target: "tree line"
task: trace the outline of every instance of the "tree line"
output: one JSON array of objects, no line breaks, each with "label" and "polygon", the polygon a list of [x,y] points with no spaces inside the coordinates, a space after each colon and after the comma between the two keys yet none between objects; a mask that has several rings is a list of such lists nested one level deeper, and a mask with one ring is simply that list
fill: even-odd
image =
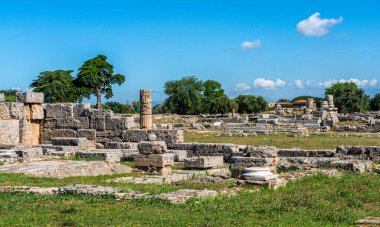
[{"label": "tree line", "polygon": [[[114,74],[114,67],[107,61],[107,57],[103,55],[99,55],[94,58],[85,61],[79,69],[77,75],[73,76],[73,70],[66,70],[42,71],[30,85],[31,89],[36,92],[42,92],[45,96],[45,101],[49,103],[82,102],[84,98],[90,98],[91,95],[95,95],[97,99],[95,108],[101,108],[110,109],[117,113],[138,113],[140,108],[139,100],[124,104],[112,101],[102,104],[102,96],[108,99],[113,97],[113,85],[122,85],[125,81],[125,76],[121,74]],[[164,91],[167,96],[164,102],[153,107],[153,113],[171,113],[191,115],[204,113],[217,114],[226,114],[234,111],[238,113],[258,113],[267,110],[267,102],[262,96],[246,95],[240,95],[233,99],[229,98],[219,82],[214,80],[210,80],[202,81],[194,76],[188,76],[180,79],[167,81],[164,86]],[[325,95],[334,95],[335,106],[339,108],[339,112],[345,113],[366,112],[370,110],[376,111],[380,111],[380,92],[371,98],[366,94],[364,90],[351,81],[344,83],[336,83],[325,90]],[[285,102],[293,102],[299,100],[310,98],[314,99],[318,108],[325,98],[309,96],[297,96],[293,100],[283,99],[278,100]],[[5,98],[7,102],[15,101],[17,89],[1,90],[0,93],[5,93]]]}]

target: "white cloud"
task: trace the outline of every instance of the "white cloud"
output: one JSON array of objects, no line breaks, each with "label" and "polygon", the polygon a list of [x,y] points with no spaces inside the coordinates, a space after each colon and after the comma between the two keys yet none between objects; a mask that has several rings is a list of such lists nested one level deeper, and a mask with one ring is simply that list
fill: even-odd
[{"label": "white cloud", "polygon": [[280,87],[284,87],[286,83],[283,81],[279,79],[273,80],[269,80],[262,78],[256,78],[253,83],[254,87],[257,87],[265,89],[276,89]]},{"label": "white cloud", "polygon": [[322,36],[328,33],[330,28],[342,22],[344,18],[340,17],[336,19],[333,18],[329,19],[322,19],[320,18],[320,14],[321,13],[317,12],[313,14],[308,18],[299,22],[297,25],[297,31],[305,35],[306,36]]},{"label": "white cloud", "polygon": [[242,50],[246,50],[254,48],[258,48],[262,46],[262,44],[260,40],[256,40],[254,41],[245,41],[241,43],[241,48]]},{"label": "white cloud", "polygon": [[235,91],[239,92],[247,90],[249,90],[251,87],[245,83],[238,83],[240,84],[236,84],[234,88]]},{"label": "white cloud", "polygon": [[355,83],[357,86],[364,87],[376,87],[378,82],[376,79],[369,80],[365,79],[362,80],[354,78],[352,78],[348,80],[344,79],[335,80],[335,79],[330,80],[318,83],[318,86],[325,87],[325,88],[330,87],[334,84],[340,82],[340,83],[351,82]]},{"label": "white cloud", "polygon": [[299,80],[295,80],[295,87],[297,88],[301,88],[299,89],[304,88],[303,81],[302,81],[298,79]]}]

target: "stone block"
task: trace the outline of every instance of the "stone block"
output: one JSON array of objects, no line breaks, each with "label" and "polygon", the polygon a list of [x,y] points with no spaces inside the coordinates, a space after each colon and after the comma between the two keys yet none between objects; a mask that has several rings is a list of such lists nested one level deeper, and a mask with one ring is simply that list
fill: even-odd
[{"label": "stone block", "polygon": [[90,129],[94,129],[98,131],[105,131],[106,129],[106,121],[104,117],[101,117],[97,118],[91,118],[90,123]]},{"label": "stone block", "polygon": [[112,110],[102,109],[89,109],[87,113],[87,116],[91,118],[98,118],[113,117],[114,115],[113,111]]},{"label": "stone block", "polygon": [[20,92],[16,93],[16,101],[21,103],[32,104],[43,104],[44,102],[44,95],[43,93],[35,92]]},{"label": "stone block", "polygon": [[126,142],[134,142],[149,141],[148,136],[153,133],[157,136],[156,140],[160,141],[164,141],[169,144],[172,143],[181,143],[184,141],[183,132],[182,130],[159,129],[152,130],[142,129],[136,129],[134,130],[128,130],[123,132],[122,137],[123,141]]},{"label": "stone block", "polygon": [[12,118],[20,120],[24,118],[24,104],[22,103],[10,102],[6,102],[8,103],[3,103],[8,106],[10,112],[11,118]]},{"label": "stone block", "polygon": [[45,108],[46,110],[46,118],[73,118],[74,116],[74,104],[46,104]]},{"label": "stone block", "polygon": [[161,167],[170,166],[174,164],[174,155],[169,153],[165,153],[167,154],[159,154],[143,155],[136,157],[135,162],[136,167]]},{"label": "stone block", "polygon": [[14,158],[18,158],[18,156],[15,150],[11,150],[7,149],[9,150],[0,150],[0,159],[7,159]]},{"label": "stone block", "polygon": [[69,138],[52,138],[51,141],[52,145],[57,146],[76,146],[80,148],[86,149],[87,148],[87,144],[88,142],[86,138],[77,138],[71,137],[73,138],[67,137]]},{"label": "stone block", "polygon": [[252,146],[248,146],[247,148],[247,152],[249,157],[256,157],[269,158],[276,157],[277,155],[277,149],[273,146],[262,146],[256,147]]},{"label": "stone block", "polygon": [[105,150],[106,149],[131,149],[138,150],[138,143],[126,142],[109,142],[104,145]]},{"label": "stone block", "polygon": [[371,161],[367,161],[351,160],[338,160],[340,161],[335,161],[331,163],[331,167],[336,168],[342,170],[358,173],[364,173],[367,171],[371,171],[372,163]]},{"label": "stone block", "polygon": [[78,137],[82,137],[88,139],[86,140],[90,140],[95,141],[96,139],[96,130],[94,129],[78,129],[77,134],[78,132]]},{"label": "stone block", "polygon": [[172,168],[170,166],[166,166],[164,167],[137,167],[140,169],[144,171],[148,174],[154,175],[158,175],[167,176],[172,174]]},{"label": "stone block", "polygon": [[80,158],[99,160],[103,160],[109,162],[120,162],[123,155],[123,152],[120,150],[93,150],[91,151],[82,152],[78,152],[77,151],[76,156]]},{"label": "stone block", "polygon": [[44,118],[44,110],[42,106],[43,105],[36,104],[32,104],[30,107],[30,116],[31,120],[43,120]]},{"label": "stone block", "polygon": [[223,156],[199,156],[201,157],[189,158],[185,159],[184,162],[184,166],[187,168],[195,168],[202,169],[211,168],[222,167],[224,163],[223,158]]},{"label": "stone block", "polygon": [[177,162],[183,162],[187,157],[188,159],[188,151],[184,150],[168,150],[168,153],[173,153],[174,155],[174,160]]},{"label": "stone block", "polygon": [[74,117],[88,117],[88,113],[91,107],[90,104],[75,104],[73,107],[73,113]]},{"label": "stone block", "polygon": [[19,145],[20,137],[19,126],[20,124],[18,120],[0,120],[0,149],[5,149],[12,148],[18,145]]},{"label": "stone block", "polygon": [[56,126],[57,128],[68,129],[89,129],[90,124],[89,122],[89,118],[85,117],[80,117],[76,118],[57,118],[56,121],[57,122]]},{"label": "stone block", "polygon": [[145,155],[154,154],[161,154],[167,152],[167,146],[165,142],[163,141],[143,141],[138,144],[138,149],[140,153]]},{"label": "stone block", "polygon": [[123,153],[121,161],[135,161],[136,158],[142,155],[138,152],[138,150],[136,149],[123,149],[122,152]]},{"label": "stone block", "polygon": [[3,120],[7,120],[11,119],[11,116],[10,111],[8,107],[5,103],[0,103],[0,119]]},{"label": "stone block", "polygon": [[0,102],[5,102],[5,94],[4,93],[0,93]]},{"label": "stone block", "polygon": [[26,148],[20,149],[15,151],[19,157],[28,158],[35,158],[43,156],[43,151],[42,147],[34,147],[30,148]]},{"label": "stone block", "polygon": [[130,129],[130,122],[126,119],[128,118],[120,117],[109,117],[105,118],[105,126],[106,130],[125,130]]},{"label": "stone block", "polygon": [[281,157],[334,157],[335,155],[335,150],[309,150],[291,149],[281,149],[279,150],[278,151],[278,156]]}]

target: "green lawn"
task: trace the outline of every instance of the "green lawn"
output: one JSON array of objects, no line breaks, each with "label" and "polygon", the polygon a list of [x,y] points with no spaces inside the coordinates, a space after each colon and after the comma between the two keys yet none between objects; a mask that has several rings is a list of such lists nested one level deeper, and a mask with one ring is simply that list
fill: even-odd
[{"label": "green lawn", "polygon": [[[251,226],[255,225],[268,226],[343,226],[354,225],[355,220],[368,216],[380,216],[380,175],[359,175],[349,174],[338,178],[329,178],[322,176],[315,176],[292,182],[285,187],[273,191],[263,188],[257,192],[250,192],[246,190],[233,197],[227,197],[219,196],[214,199],[194,199],[183,205],[175,205],[160,200],[120,201],[107,197],[75,196],[77,195],[59,196],[37,195],[18,193],[0,193],[0,226],[14,226],[18,225],[37,226],[111,226],[129,226],[133,225],[142,226]],[[8,179],[0,184],[11,183],[13,178],[15,184],[33,183],[34,179],[28,181],[17,175],[8,175]],[[57,179],[49,183],[45,178],[35,184],[52,185],[59,184]],[[5,176],[1,175],[0,180]]]},{"label": "green lawn", "polygon": [[313,149],[334,149],[340,145],[355,145],[376,146],[380,146],[380,138],[350,137],[338,137],[335,135],[324,134],[320,135],[312,135],[305,137],[290,137],[282,135],[260,135],[256,137],[223,137],[217,136],[212,133],[185,132],[185,142],[200,142],[207,143],[205,142],[216,143],[230,143],[246,145],[251,145],[255,146],[264,145],[276,146],[278,148],[284,148],[282,149],[290,148]]}]

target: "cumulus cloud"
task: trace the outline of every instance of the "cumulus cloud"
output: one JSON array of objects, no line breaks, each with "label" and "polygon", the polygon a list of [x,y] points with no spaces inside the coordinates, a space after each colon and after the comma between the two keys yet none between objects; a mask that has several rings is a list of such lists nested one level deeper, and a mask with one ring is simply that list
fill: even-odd
[{"label": "cumulus cloud", "polygon": [[236,84],[234,88],[235,91],[239,92],[247,90],[249,90],[251,87],[245,83],[238,83],[240,84]]},{"label": "cumulus cloud", "polygon": [[304,86],[303,81],[302,81],[298,79],[299,80],[295,80],[295,87],[298,88],[304,88]]},{"label": "cumulus cloud", "polygon": [[280,87],[284,87],[286,84],[285,82],[279,79],[273,80],[269,80],[262,78],[256,78],[253,83],[254,87],[262,88],[265,89],[269,90],[272,89],[276,89]]},{"label": "cumulus cloud", "polygon": [[335,80],[336,79],[328,80],[323,82],[319,82],[318,85],[318,86],[325,87],[325,88],[330,87],[334,84],[340,82],[340,83],[351,82],[355,83],[357,86],[364,87],[376,87],[378,82],[376,79],[369,80],[365,79],[362,80],[354,78],[353,78],[346,80],[347,79],[343,79]]},{"label": "cumulus cloud", "polygon": [[306,36],[322,36],[328,33],[330,28],[342,22],[344,18],[340,17],[336,19],[334,18],[326,19],[322,19],[319,12],[317,12],[313,14],[308,18],[299,22],[297,25],[297,31],[302,34]]},{"label": "cumulus cloud", "polygon": [[242,50],[246,50],[256,48],[258,48],[262,46],[262,44],[260,40],[255,40],[253,41],[245,41],[241,43],[241,48]]}]

